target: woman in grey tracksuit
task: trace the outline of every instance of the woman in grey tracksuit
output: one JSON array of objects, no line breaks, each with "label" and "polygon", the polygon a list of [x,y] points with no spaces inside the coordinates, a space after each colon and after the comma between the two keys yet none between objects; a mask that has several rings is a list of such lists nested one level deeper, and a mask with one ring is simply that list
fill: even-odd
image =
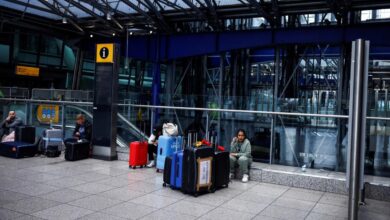
[{"label": "woman in grey tracksuit", "polygon": [[239,168],[243,175],[243,179],[242,180],[243,182],[247,182],[249,177],[249,166],[252,161],[251,149],[251,145],[249,140],[246,137],[245,131],[243,129],[239,129],[236,137],[234,137],[231,143],[230,158],[230,167],[231,179],[234,175],[234,169],[238,164]]}]

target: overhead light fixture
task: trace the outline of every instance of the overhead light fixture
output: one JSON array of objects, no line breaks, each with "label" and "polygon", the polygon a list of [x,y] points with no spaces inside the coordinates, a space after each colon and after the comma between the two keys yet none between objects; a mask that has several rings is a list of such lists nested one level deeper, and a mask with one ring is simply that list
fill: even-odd
[{"label": "overhead light fixture", "polygon": [[93,38],[93,34],[90,34],[90,38]]},{"label": "overhead light fixture", "polygon": [[108,13],[106,13],[106,18],[107,20],[111,20],[111,15],[108,11]]},{"label": "overhead light fixture", "polygon": [[151,29],[149,33],[152,34],[153,32]]},{"label": "overhead light fixture", "polygon": [[64,16],[62,19],[62,23],[65,24],[67,24],[67,20]]},{"label": "overhead light fixture", "polygon": [[114,33],[116,32],[112,33],[112,37],[113,36],[117,35]]},{"label": "overhead light fixture", "polygon": [[133,32],[130,32],[130,35],[133,35]]}]

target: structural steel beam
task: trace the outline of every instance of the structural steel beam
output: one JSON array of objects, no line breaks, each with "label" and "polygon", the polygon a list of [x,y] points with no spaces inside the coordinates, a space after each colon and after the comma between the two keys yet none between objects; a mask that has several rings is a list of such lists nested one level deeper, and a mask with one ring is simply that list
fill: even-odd
[{"label": "structural steel beam", "polygon": [[[332,26],[310,27],[274,29],[274,30],[269,29],[245,31],[230,31],[214,33],[181,34],[161,35],[160,51],[160,60],[168,60],[186,57],[210,54],[217,54],[226,51],[247,48],[251,48],[266,47],[278,45],[301,44],[341,44],[345,42],[350,42],[355,39],[362,38],[369,40],[373,44],[381,46],[390,46],[390,34],[387,24],[369,24],[365,25],[342,27]],[[134,36],[129,38],[130,42],[128,56],[145,60],[153,60],[155,56],[155,36]]]},{"label": "structural steel beam", "polygon": [[49,9],[40,7],[35,5],[19,1],[15,0],[4,0],[15,4],[17,4],[34,9],[39,10],[43,12],[46,12],[51,14],[58,15],[57,13]]},{"label": "structural steel beam", "polygon": [[[79,25],[74,22],[72,17],[66,14],[66,12],[65,8],[63,13],[59,8],[57,8],[53,5],[49,3],[45,0],[39,0],[39,2],[40,2],[55,12],[59,15],[67,19],[71,25],[75,27],[78,31],[83,32],[85,31],[79,26]],[[54,0],[53,3],[55,2]]]}]

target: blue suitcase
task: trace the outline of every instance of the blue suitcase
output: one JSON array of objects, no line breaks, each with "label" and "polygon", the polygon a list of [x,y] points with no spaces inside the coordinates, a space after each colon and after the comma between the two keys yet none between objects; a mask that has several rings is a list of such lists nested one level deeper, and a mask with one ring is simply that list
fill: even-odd
[{"label": "blue suitcase", "polygon": [[180,136],[175,137],[171,136],[167,136],[161,135],[158,140],[157,159],[157,163],[156,165],[157,171],[164,170],[165,159],[167,156],[171,156],[174,152],[181,148],[182,144],[182,137]]},{"label": "blue suitcase", "polygon": [[181,151],[174,152],[172,156],[171,168],[170,183],[170,187],[176,189],[180,189],[182,185],[182,181],[183,165],[183,150],[179,150]]}]

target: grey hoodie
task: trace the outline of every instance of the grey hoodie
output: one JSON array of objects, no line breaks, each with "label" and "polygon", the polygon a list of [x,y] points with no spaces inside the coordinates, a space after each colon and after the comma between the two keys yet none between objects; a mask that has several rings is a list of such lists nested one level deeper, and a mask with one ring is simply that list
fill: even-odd
[{"label": "grey hoodie", "polygon": [[[252,158],[251,151],[251,145],[249,140],[247,139],[245,139],[242,143],[237,142],[239,141],[233,142],[231,144],[231,148],[230,152],[233,153],[238,153],[238,157],[245,156],[248,158]],[[241,144],[241,147],[239,151],[239,146]]]}]

